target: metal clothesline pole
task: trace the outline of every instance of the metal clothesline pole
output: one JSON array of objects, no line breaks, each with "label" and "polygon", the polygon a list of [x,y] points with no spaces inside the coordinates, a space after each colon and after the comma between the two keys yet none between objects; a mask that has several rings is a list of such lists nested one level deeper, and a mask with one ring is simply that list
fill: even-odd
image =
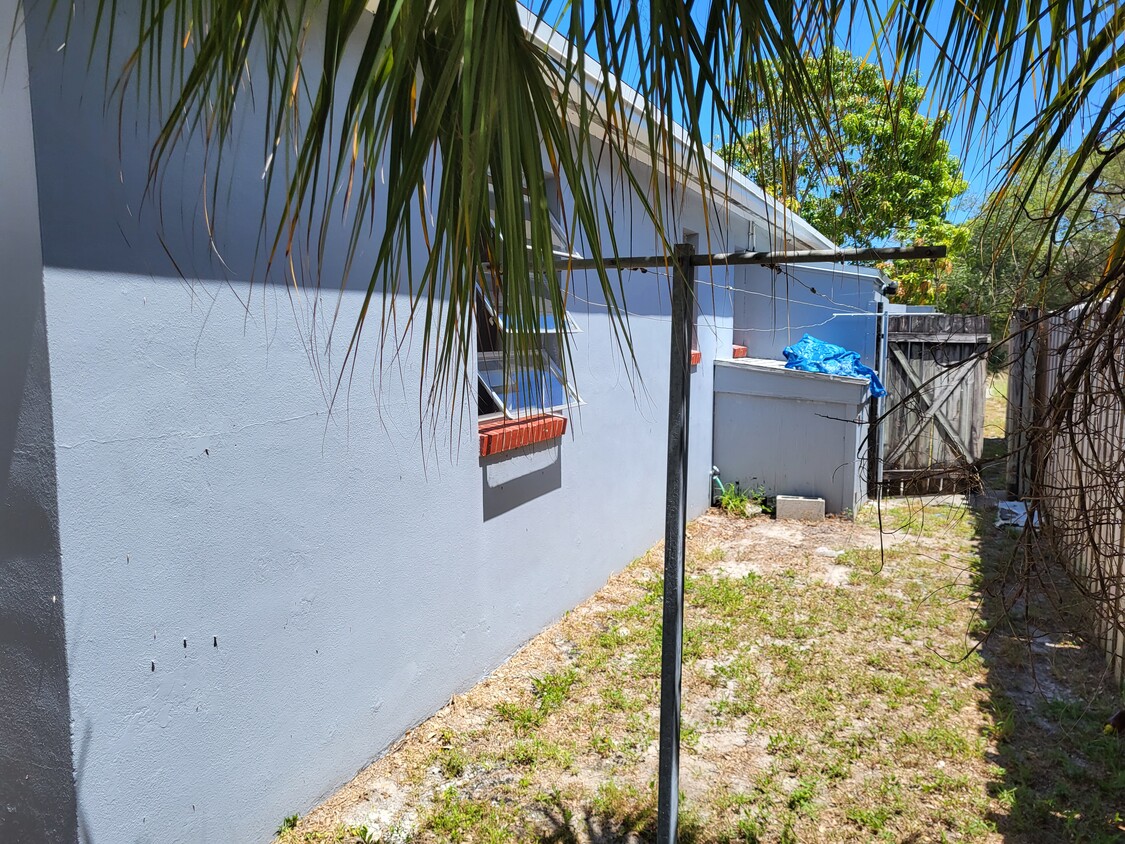
[{"label": "metal clothesline pole", "polygon": [[681,691],[686,528],[691,339],[693,321],[694,299],[692,288],[694,247],[689,243],[675,246],[671,298],[671,333],[664,573],[660,703],[657,823],[657,844],[675,844],[678,824]]},{"label": "metal clothesline pole", "polygon": [[671,332],[663,610],[658,778],[657,844],[676,844],[678,823],[682,653],[684,622],[684,605],[691,336],[694,305],[693,284],[695,267],[701,266],[853,261],[877,261],[893,259],[928,259],[945,257],[945,246],[901,247],[878,249],[806,250],[775,252],[739,252],[696,255],[691,244],[676,244],[671,255],[626,257],[600,261],[589,259],[559,259],[556,268],[571,270],[671,267]]}]

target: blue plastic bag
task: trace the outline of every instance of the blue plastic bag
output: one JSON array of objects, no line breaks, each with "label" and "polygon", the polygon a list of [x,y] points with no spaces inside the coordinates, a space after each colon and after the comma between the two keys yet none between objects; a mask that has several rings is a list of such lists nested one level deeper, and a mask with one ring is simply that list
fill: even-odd
[{"label": "blue plastic bag", "polygon": [[859,353],[817,339],[806,333],[800,341],[785,348],[783,352],[787,361],[786,368],[812,372],[817,372],[850,377],[863,377],[869,380],[871,394],[875,397],[882,397],[887,394],[875,371],[860,363]]}]

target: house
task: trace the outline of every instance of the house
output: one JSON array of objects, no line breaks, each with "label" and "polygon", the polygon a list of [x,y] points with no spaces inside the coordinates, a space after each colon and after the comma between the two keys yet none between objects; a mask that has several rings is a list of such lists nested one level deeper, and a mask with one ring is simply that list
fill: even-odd
[{"label": "house", "polygon": [[[145,197],[151,130],[133,101],[106,109],[103,77],[65,49],[63,22],[46,23],[43,4],[30,4],[28,24],[2,46],[6,71],[0,86],[0,350],[0,619],[0,738],[3,841],[240,842],[266,839],[283,816],[306,809],[448,700],[471,685],[662,536],[664,509],[668,327],[667,283],[656,274],[634,274],[628,289],[638,373],[628,373],[612,347],[605,309],[578,279],[569,315],[580,329],[567,401],[550,415],[565,418],[506,441],[477,420],[478,406],[434,423],[419,407],[420,339],[411,337],[377,369],[368,348],[345,399],[330,415],[308,337],[320,328],[309,301],[255,275],[262,163],[243,151],[232,172],[227,211],[210,240],[199,200],[198,149],[188,147],[169,165],[158,201]],[[739,309],[751,300],[782,308],[768,269],[718,268],[702,274],[698,364],[691,372],[690,515],[709,506],[717,360],[733,361],[739,329],[759,357],[778,350]],[[676,239],[710,231],[712,249],[825,248],[829,241],[712,161],[718,192],[708,220],[698,194],[683,194]],[[618,241],[625,252],[652,253],[660,240],[622,196],[617,198]],[[362,291],[348,287],[339,297],[340,321],[355,321]],[[496,412],[506,399],[484,373],[481,402]],[[89,11],[78,6],[70,36],[90,26]],[[830,302],[841,288],[809,269]],[[0,16],[15,17],[15,0],[2,0]],[[319,362],[340,361],[334,347]]]}]

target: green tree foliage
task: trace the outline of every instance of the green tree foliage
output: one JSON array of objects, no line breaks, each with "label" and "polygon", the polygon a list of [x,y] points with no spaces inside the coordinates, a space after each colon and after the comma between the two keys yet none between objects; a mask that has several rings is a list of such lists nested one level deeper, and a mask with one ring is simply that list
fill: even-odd
[{"label": "green tree foliage", "polygon": [[[965,232],[947,219],[950,202],[967,188],[959,164],[942,135],[950,119],[944,111],[934,120],[922,114],[926,93],[915,73],[896,83],[887,80],[881,68],[836,48],[819,57],[807,56],[804,61],[814,93],[824,105],[826,119],[814,133],[784,99],[778,68],[767,67],[750,78],[761,80],[736,93],[734,108],[750,127],[738,140],[723,147],[720,153],[742,172],[785,202],[837,243],[867,247],[888,241],[958,245]],[[911,268],[911,278],[925,279],[925,269]]]},{"label": "green tree foliage", "polygon": [[994,340],[1006,337],[1008,321],[1013,309],[1030,306],[1054,310],[1082,299],[1099,286],[1106,268],[1106,263],[1125,217],[1125,169],[1120,158],[1105,162],[1105,167],[1087,166],[1083,176],[1092,180],[1088,201],[1073,205],[1063,218],[1051,214],[1064,183],[1069,153],[1062,151],[1037,175],[1020,174],[1008,187],[995,191],[967,226],[969,233],[965,246],[956,256],[953,270],[937,299],[943,311],[990,315]]}]

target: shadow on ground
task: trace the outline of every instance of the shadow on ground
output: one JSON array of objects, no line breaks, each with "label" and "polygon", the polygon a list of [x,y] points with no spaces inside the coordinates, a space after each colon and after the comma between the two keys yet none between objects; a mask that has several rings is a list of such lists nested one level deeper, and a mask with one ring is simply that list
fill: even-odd
[{"label": "shadow on ground", "polygon": [[[997,806],[990,819],[1005,842],[1125,842],[1125,739],[1103,733],[1103,726],[1121,702],[1097,643],[1083,639],[1084,624],[1079,596],[1059,567],[1035,558],[1029,538],[995,526],[995,503],[1003,486],[1002,460],[984,473],[986,494],[975,497],[973,511],[980,548],[980,629],[985,635],[982,648],[995,749],[990,790]],[[1003,439],[985,440],[985,460],[1003,455]]]}]

